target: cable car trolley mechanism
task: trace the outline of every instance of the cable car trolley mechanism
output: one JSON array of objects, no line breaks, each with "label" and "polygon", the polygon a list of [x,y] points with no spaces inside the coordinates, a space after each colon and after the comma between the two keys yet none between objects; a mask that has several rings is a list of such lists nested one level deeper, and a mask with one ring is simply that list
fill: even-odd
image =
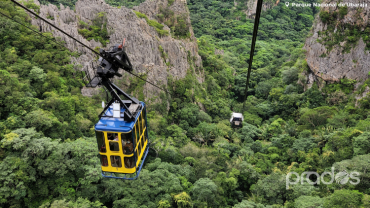
[{"label": "cable car trolley mechanism", "polygon": [[[121,68],[130,72],[132,71],[132,66],[126,53],[123,42],[122,44],[113,46],[107,51],[100,49],[99,65],[96,71],[95,76],[91,79],[87,71],[86,77],[89,82],[86,87],[104,86],[106,92],[110,94],[112,98],[107,104],[102,112],[99,116],[99,121],[95,125],[95,129],[103,177],[133,180],[138,178],[146,157],[149,150],[149,146],[146,116],[146,108],[145,103],[129,95],[112,83],[111,79],[115,76],[123,76],[118,73],[118,69]],[[114,173],[125,174],[124,177],[119,177],[112,174]],[[132,177],[126,177],[127,174],[136,174]],[[123,101],[120,96],[127,98]]]}]

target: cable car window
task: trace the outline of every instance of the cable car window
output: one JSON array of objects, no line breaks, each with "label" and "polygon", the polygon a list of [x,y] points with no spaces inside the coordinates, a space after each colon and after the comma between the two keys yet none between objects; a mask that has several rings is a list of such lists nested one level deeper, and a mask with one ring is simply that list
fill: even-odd
[{"label": "cable car window", "polygon": [[130,156],[132,157],[125,157],[124,160],[125,168],[133,168],[134,166],[134,156]]},{"label": "cable car window", "polygon": [[135,150],[136,156],[136,160],[137,160],[139,156],[138,151],[138,149]]},{"label": "cable car window", "polygon": [[144,122],[146,118],[146,107],[145,107],[142,112],[143,114]]},{"label": "cable car window", "polygon": [[124,154],[128,155],[133,154],[134,146],[132,142],[132,138],[128,139],[127,139],[124,146],[123,147],[123,154]]},{"label": "cable car window", "polygon": [[107,157],[106,155],[100,155],[101,166],[108,166],[108,162]]},{"label": "cable car window", "polygon": [[113,140],[118,141],[118,134],[116,133],[112,133],[108,132],[107,135],[107,139],[109,140]]},{"label": "cable car window", "polygon": [[141,127],[141,131],[143,131],[145,127],[145,116],[144,118],[143,113],[141,113],[140,117],[141,115],[141,124],[140,122]]},{"label": "cable car window", "polygon": [[132,132],[128,132],[130,133],[121,133],[122,147],[123,152],[124,150],[124,148],[127,143],[128,139],[129,140],[131,141],[130,143],[132,143],[132,137]]},{"label": "cable car window", "polygon": [[135,133],[136,137],[135,135],[136,141],[135,139],[136,142],[135,143],[136,145],[139,141],[139,136],[140,134],[137,123],[135,126],[135,130],[136,134]]},{"label": "cable car window", "polygon": [[110,156],[111,162],[111,166],[114,167],[122,167],[121,158],[120,156]]},{"label": "cable car window", "polygon": [[110,149],[110,151],[119,151],[119,143],[115,141],[109,141]]},{"label": "cable car window", "polygon": [[141,132],[142,129],[140,124],[141,122],[141,117],[139,116],[136,124],[138,132],[138,137],[139,135],[138,140],[140,138]]},{"label": "cable car window", "polygon": [[145,121],[146,116],[145,118],[145,112],[142,113],[142,118],[143,118],[142,122],[143,130],[146,126]]},{"label": "cable car window", "polygon": [[138,154],[139,152],[138,156],[139,158],[140,153],[141,155],[142,143],[139,143],[138,146]]},{"label": "cable car window", "polygon": [[134,141],[135,139],[137,134],[136,125],[133,127],[133,134],[134,132],[133,139]]},{"label": "cable car window", "polygon": [[148,141],[147,140],[147,129],[145,129],[144,138],[144,142]]},{"label": "cable car window", "polygon": [[109,142],[109,147],[110,151],[119,151],[118,139],[119,141],[118,135],[119,134],[115,133],[108,132],[107,134],[107,138]]},{"label": "cable car window", "polygon": [[145,133],[141,138],[141,144],[143,148],[145,143],[144,142]]},{"label": "cable car window", "polygon": [[104,138],[104,134],[105,133],[101,132],[96,131],[96,134],[98,146],[99,152],[105,153],[106,151],[105,143]]}]

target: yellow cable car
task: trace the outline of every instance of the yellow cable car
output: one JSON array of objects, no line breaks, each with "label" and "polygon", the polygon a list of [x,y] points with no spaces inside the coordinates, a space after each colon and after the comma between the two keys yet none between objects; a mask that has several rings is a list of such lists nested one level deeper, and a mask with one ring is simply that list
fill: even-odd
[{"label": "yellow cable car", "polygon": [[[107,94],[108,101],[108,93],[112,96],[107,105],[102,106],[104,109],[99,116],[99,121],[95,126],[96,135],[103,177],[134,180],[139,177],[139,175],[149,150],[148,132],[146,118],[146,104],[142,102],[126,93],[113,83],[112,80],[115,76],[123,76],[117,72],[120,67],[129,72],[133,70],[130,62],[124,49],[124,42],[120,45],[116,44],[107,51],[100,49],[100,53],[99,64],[92,80],[87,67],[85,72],[87,81],[86,87],[92,87],[103,86]],[[125,174],[124,177],[116,177],[113,173]],[[126,177],[126,174],[136,174],[132,177]],[[122,100],[122,96],[127,99]],[[110,172],[110,175],[105,174]]]},{"label": "yellow cable car", "polygon": [[[120,108],[120,103],[114,103],[108,108],[95,126],[96,136],[98,145],[102,171],[102,176],[112,178],[127,179],[132,180],[138,178],[142,167],[149,150],[149,145],[146,118],[146,110],[144,101],[137,105],[136,115],[134,120],[125,120],[123,115],[126,110],[124,107]],[[125,174],[125,177],[115,177],[112,173],[118,173]],[[126,177],[127,174],[133,174],[136,173],[135,177]],[[109,176],[103,172],[105,172],[111,173]],[[114,115],[118,113],[118,117]]]}]

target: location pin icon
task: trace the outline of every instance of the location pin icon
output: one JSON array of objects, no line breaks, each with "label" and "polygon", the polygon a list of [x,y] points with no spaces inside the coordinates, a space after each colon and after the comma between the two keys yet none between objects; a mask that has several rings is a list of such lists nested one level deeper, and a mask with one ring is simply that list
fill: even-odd
[{"label": "location pin icon", "polygon": [[289,6],[289,2],[287,2],[284,4],[288,7]]}]

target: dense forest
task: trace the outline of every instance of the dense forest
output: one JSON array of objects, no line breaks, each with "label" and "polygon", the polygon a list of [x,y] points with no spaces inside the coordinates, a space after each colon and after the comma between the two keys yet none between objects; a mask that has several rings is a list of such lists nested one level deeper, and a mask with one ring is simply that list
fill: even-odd
[{"label": "dense forest", "polygon": [[[306,84],[306,75],[310,70],[305,59],[304,42],[309,33],[316,15],[328,22],[341,17],[323,13],[316,7],[301,7],[287,8],[283,1],[270,9],[262,12],[245,111],[242,107],[254,20],[246,17],[243,11],[248,7],[245,0],[187,0],[191,21],[197,39],[206,79],[200,84],[190,69],[184,79],[170,79],[168,87],[172,95],[161,93],[162,102],[148,107],[148,115],[151,149],[139,179],[134,182],[102,178],[94,127],[101,109],[101,96],[85,97],[80,93],[83,84],[77,67],[71,64],[70,57],[79,55],[51,41],[54,37],[49,33],[42,33],[49,38],[41,37],[4,16],[0,16],[0,198],[0,207],[40,207],[44,208],[75,207],[115,207],[142,208],[195,207],[270,208],[274,207],[301,208],[323,207],[327,208],[370,207],[370,133],[368,129],[370,122],[370,95],[356,101],[358,91],[354,91],[355,80],[343,79],[337,83],[328,83],[320,88],[314,83],[310,89]],[[331,172],[333,166],[337,171],[360,172],[360,183],[354,185],[350,183],[311,184],[319,178],[310,177],[311,182],[299,183],[286,187],[286,176],[290,172],[301,174],[306,171],[314,171],[321,175],[325,171]],[[30,23],[30,16],[8,0],[0,0],[0,12],[36,30]],[[231,112],[242,112],[245,119],[242,128],[231,128],[229,121]],[[143,1],[132,1],[106,0],[110,5],[131,7]],[[61,3],[72,8],[76,1],[44,0],[40,3]],[[129,92],[142,88],[143,83],[133,78]],[[38,6],[32,3],[24,3],[27,7],[37,10]],[[365,82],[359,89],[364,89],[369,81]],[[330,176],[325,176],[323,180],[330,181]],[[158,15],[157,23],[162,21]]]}]

